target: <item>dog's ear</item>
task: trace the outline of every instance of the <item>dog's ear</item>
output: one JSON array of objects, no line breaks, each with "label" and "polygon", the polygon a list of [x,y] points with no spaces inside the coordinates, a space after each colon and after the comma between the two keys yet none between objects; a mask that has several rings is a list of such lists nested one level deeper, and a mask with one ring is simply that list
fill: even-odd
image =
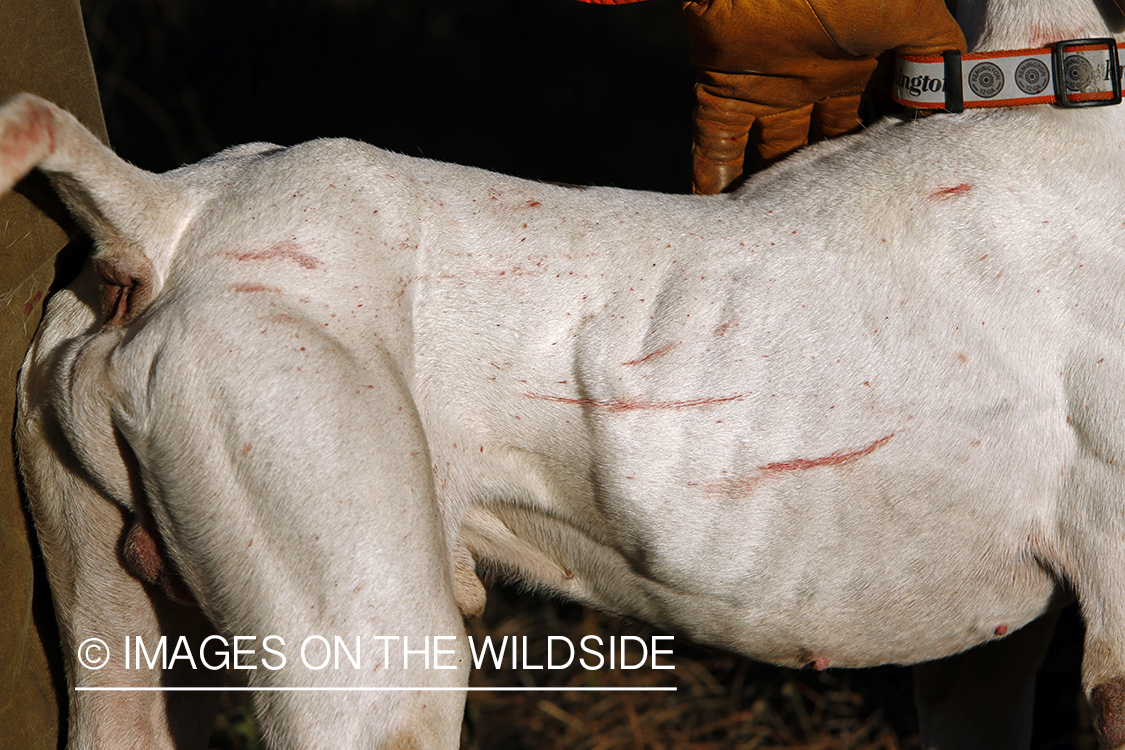
[{"label": "dog's ear", "polygon": [[19,94],[0,106],[0,195],[4,194],[35,167],[44,171],[72,213],[98,245],[95,264],[103,281],[106,321],[111,325],[122,325],[135,317],[160,286],[152,260],[145,254],[146,247],[178,201],[168,179],[130,165],[111,151],[69,113],[32,94]]}]

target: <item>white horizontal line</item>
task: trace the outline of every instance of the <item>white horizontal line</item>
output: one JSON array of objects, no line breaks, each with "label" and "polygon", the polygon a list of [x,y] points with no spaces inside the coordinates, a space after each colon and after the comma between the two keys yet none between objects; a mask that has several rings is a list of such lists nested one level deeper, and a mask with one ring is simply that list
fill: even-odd
[{"label": "white horizontal line", "polygon": [[219,691],[242,692],[377,692],[421,692],[444,691],[485,692],[676,692],[678,687],[256,687],[82,687],[74,688],[78,691],[103,692],[212,692]]}]

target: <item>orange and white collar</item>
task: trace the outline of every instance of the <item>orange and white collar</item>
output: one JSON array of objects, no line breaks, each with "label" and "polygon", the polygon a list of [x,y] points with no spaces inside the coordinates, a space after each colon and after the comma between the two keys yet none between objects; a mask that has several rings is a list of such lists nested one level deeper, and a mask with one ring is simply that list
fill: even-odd
[{"label": "orange and white collar", "polygon": [[1125,46],[1110,38],[1065,40],[1042,48],[962,54],[956,50],[933,56],[896,55],[896,70],[892,96],[896,102],[908,107],[959,112],[967,108],[998,107],[1040,104],[1052,104],[1066,108],[1110,105],[1121,103],[1121,67],[1117,51]]}]

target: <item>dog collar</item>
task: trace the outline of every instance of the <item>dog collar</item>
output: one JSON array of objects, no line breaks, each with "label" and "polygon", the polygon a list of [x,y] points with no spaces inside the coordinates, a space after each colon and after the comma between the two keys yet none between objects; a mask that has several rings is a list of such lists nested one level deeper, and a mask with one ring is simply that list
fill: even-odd
[{"label": "dog collar", "polygon": [[956,50],[933,56],[896,55],[895,79],[892,97],[898,103],[911,108],[934,109],[958,112],[971,108],[1050,104],[1066,108],[1113,105],[1121,102],[1121,67],[1117,50],[1125,46],[1111,38],[1067,39],[1042,48],[962,54]]}]

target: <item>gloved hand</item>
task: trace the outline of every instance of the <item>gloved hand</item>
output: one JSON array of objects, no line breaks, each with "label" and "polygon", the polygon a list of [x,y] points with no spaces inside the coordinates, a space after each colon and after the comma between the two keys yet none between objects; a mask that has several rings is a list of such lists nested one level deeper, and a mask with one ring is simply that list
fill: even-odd
[{"label": "gloved hand", "polygon": [[966,50],[965,38],[942,0],[684,0],[683,8],[693,45],[692,59],[700,71],[694,120],[693,191],[702,194],[717,194],[740,177],[751,129],[763,165],[806,144],[809,138],[826,138],[845,133],[860,125],[863,102],[872,85],[879,55],[888,49],[908,54],[937,54],[950,49]]}]

